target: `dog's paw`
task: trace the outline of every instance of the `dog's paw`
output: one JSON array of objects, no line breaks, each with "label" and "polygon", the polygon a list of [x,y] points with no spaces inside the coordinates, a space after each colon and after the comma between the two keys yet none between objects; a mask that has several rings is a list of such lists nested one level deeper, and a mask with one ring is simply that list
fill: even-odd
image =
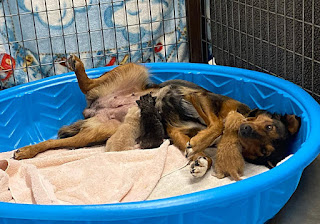
[{"label": "dog's paw", "polygon": [[34,146],[32,145],[28,146],[26,146],[15,151],[13,157],[14,159],[19,160],[32,158],[38,153],[35,153],[34,148]]},{"label": "dog's paw", "polygon": [[185,153],[185,157],[187,158],[191,158],[194,154],[193,148],[192,147],[190,143],[191,142],[187,142]]},{"label": "dog's paw", "polygon": [[190,168],[190,173],[195,177],[202,177],[207,172],[209,163],[207,159],[204,157],[200,157],[191,163]]},{"label": "dog's paw", "polygon": [[84,70],[83,62],[82,64],[81,60],[78,57],[74,55],[70,55],[68,59],[67,58],[67,62],[66,64],[69,69],[73,71],[75,71],[82,67],[83,67]]}]

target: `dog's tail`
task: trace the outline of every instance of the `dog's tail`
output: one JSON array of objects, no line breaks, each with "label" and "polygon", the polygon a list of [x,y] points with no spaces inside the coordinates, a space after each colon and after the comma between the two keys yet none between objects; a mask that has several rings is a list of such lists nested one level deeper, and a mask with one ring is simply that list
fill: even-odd
[{"label": "dog's tail", "polygon": [[81,128],[84,123],[84,120],[80,120],[70,125],[65,126],[61,127],[59,131],[58,132],[58,137],[59,139],[66,138],[74,136],[80,132]]},{"label": "dog's tail", "polygon": [[236,171],[232,171],[231,173],[230,171],[230,175],[235,181],[239,181],[243,179],[240,177],[238,172]]}]

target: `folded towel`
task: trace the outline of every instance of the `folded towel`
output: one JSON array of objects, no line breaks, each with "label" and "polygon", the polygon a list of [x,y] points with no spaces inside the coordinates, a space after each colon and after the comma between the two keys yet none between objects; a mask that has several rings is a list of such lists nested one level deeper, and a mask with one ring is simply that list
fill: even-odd
[{"label": "folded towel", "polygon": [[[119,202],[125,202],[146,200],[160,179],[163,173],[171,172],[185,165],[187,161],[176,147],[169,146],[169,141],[165,141],[159,148],[147,150],[136,150],[116,152],[104,152],[104,147],[99,147],[85,148],[77,150],[53,150],[43,153],[32,159],[17,161],[9,158],[3,159],[4,155],[1,155],[0,166],[0,190],[1,188],[0,200],[8,202],[13,198],[16,203],[53,204],[99,204]],[[13,154],[2,153],[8,156]]]},{"label": "folded towel", "polygon": [[12,196],[10,191],[9,188],[9,178],[8,174],[4,171],[8,165],[6,161],[0,161],[0,201],[7,202],[11,201],[12,200]]},{"label": "folded towel", "polygon": [[[144,150],[134,150],[115,152],[104,152],[105,146],[69,150],[63,149],[44,152],[31,159],[18,161],[11,159],[13,152],[0,153],[0,201],[8,202],[42,204],[99,204],[150,200],[176,196],[234,183],[229,177],[218,179],[212,175],[210,170],[203,178],[195,178],[191,176],[187,160],[181,152],[167,140],[159,148]],[[243,179],[268,171],[267,167],[246,163]],[[209,155],[214,156],[214,149],[206,149]]]},{"label": "folded towel", "polygon": [[[168,175],[162,177],[158,184],[155,188],[152,193],[148,198],[148,200],[152,200],[176,196],[213,188],[233,183],[236,182],[229,177],[226,177],[222,179],[219,179],[212,175],[212,170],[208,171],[203,177],[199,178],[195,178],[190,175],[190,168],[191,167],[187,166],[172,173]],[[245,164],[244,176],[242,176],[242,180],[264,172],[270,170],[264,166],[260,165],[256,165],[249,163]],[[215,148],[210,148],[206,150],[208,155],[214,156]],[[291,157],[293,155],[289,155],[289,156],[279,163],[277,164],[279,165],[283,162]]]}]

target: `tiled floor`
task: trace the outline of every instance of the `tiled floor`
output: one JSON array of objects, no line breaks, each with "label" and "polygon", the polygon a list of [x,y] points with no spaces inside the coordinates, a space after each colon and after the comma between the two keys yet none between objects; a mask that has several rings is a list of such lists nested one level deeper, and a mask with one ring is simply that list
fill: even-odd
[{"label": "tiled floor", "polygon": [[288,202],[282,209],[273,219],[268,222],[268,224],[320,224],[320,156],[318,156],[305,170],[302,175],[301,179],[296,191],[292,196]]}]

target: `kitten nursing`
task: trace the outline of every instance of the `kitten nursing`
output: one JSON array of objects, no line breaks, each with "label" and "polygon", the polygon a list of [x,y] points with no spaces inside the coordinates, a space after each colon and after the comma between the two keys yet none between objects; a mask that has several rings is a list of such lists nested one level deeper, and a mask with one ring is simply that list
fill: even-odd
[{"label": "kitten nursing", "polygon": [[220,179],[230,175],[233,179],[237,181],[241,180],[241,176],[243,175],[244,167],[245,163],[241,151],[241,146],[240,141],[238,135],[238,131],[241,124],[245,121],[245,117],[241,114],[235,111],[231,111],[227,115],[224,126],[224,130],[220,141],[217,146],[217,150],[215,158],[214,167],[215,172],[213,175]]}]

